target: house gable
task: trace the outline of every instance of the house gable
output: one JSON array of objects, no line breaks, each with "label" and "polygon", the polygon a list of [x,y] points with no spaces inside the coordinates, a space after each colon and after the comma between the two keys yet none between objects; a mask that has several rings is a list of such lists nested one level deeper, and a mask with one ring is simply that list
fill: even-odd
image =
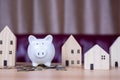
[{"label": "house gable", "polygon": [[90,64],[94,64],[94,69],[109,69],[109,54],[98,45],[93,46],[90,50],[89,50],[85,53],[84,58],[84,65],[85,69],[90,69]]},{"label": "house gable", "polygon": [[1,55],[0,56],[0,65],[1,67],[6,66],[15,66],[15,61],[16,47],[16,37],[15,36],[9,28],[10,27],[6,26],[5,27],[0,33],[0,51]]},{"label": "house gable", "polygon": [[116,45],[119,44],[120,44],[120,35],[113,43],[111,46],[111,47]]},{"label": "house gable", "polygon": [[[98,45],[97,44],[95,45],[84,54],[86,55],[91,53],[89,52],[98,52],[97,55],[98,53],[101,54],[105,54],[109,55],[105,50]],[[97,53],[95,53],[90,54],[93,55]],[[99,53],[99,51],[100,51],[100,52]],[[101,52],[103,53],[100,53]]]},{"label": "house gable", "polygon": [[[114,42],[111,46],[110,49],[110,55],[111,57],[110,56],[111,60],[111,66],[113,67],[120,67],[120,35]],[[117,62],[117,66],[116,65]]]},{"label": "house gable", "polygon": [[64,65],[64,66],[68,64],[70,66],[80,66],[81,64],[81,59],[82,61],[81,56],[81,47],[74,37],[71,35],[70,36],[66,41],[62,47],[62,65]]},{"label": "house gable", "polygon": [[65,47],[63,46],[67,47],[71,46],[70,47],[72,46],[73,47],[80,47],[79,43],[77,41],[73,36],[74,35],[70,35],[70,36],[66,41],[62,47]]}]

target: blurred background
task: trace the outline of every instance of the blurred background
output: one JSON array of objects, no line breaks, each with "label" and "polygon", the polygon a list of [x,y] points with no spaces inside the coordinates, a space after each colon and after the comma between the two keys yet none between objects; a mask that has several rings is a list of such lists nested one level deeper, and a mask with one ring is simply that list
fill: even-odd
[{"label": "blurred background", "polygon": [[49,34],[47,33],[54,34],[96,34],[104,35],[109,34],[111,35],[120,34],[120,0],[0,0],[0,31],[6,26],[4,25],[8,25],[12,31],[16,34]]}]

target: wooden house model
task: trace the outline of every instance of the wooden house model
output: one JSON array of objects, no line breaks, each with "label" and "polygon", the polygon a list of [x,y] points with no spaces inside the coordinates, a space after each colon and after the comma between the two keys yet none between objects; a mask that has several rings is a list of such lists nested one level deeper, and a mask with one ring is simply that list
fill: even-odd
[{"label": "wooden house model", "polygon": [[93,69],[98,70],[108,70],[110,68],[109,64],[110,66],[109,61],[109,54],[98,45],[97,44],[95,45],[89,50],[85,53],[84,58],[84,68],[86,69],[95,70]]},{"label": "wooden house model", "polygon": [[5,67],[6,66],[10,67],[15,66],[16,54],[15,56],[16,52],[16,37],[15,36],[11,31],[7,25],[0,33],[0,67]]},{"label": "wooden house model", "polygon": [[111,63],[111,67],[120,67],[120,35],[114,42],[111,46],[110,49],[110,53]]},{"label": "wooden house model", "polygon": [[67,40],[62,47],[62,64],[63,66],[67,66],[80,67],[81,65],[82,60],[81,57],[82,59],[81,55],[82,57],[81,51],[81,47],[74,37],[71,35]]}]

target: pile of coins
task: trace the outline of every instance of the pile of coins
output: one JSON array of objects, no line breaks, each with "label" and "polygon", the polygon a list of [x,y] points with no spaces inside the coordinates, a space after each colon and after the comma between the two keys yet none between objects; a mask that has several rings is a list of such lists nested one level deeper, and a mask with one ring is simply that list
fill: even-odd
[{"label": "pile of coins", "polygon": [[37,67],[29,66],[18,66],[16,67],[17,71],[41,71],[43,69],[41,67]]},{"label": "pile of coins", "polygon": [[18,66],[16,66],[17,71],[40,71],[44,69],[44,70],[47,69],[53,69],[57,70],[66,71],[66,68],[61,65],[52,66],[48,67],[42,65],[35,67],[28,65],[30,66],[26,66],[20,65]]},{"label": "pile of coins", "polygon": [[61,70],[66,71],[67,69],[61,65],[57,65],[56,68],[56,70]]}]

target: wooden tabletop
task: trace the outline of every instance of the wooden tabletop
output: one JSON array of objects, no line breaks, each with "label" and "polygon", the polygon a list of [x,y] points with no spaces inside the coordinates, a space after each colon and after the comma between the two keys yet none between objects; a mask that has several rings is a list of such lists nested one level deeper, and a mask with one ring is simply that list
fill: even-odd
[{"label": "wooden tabletop", "polygon": [[110,70],[84,70],[82,66],[81,68],[79,67],[70,67],[66,68],[67,70],[68,71],[64,71],[52,69],[46,69],[39,71],[29,71],[27,72],[23,71],[19,71],[19,72],[15,69],[0,69],[0,80],[120,80],[120,68],[113,68]]}]

